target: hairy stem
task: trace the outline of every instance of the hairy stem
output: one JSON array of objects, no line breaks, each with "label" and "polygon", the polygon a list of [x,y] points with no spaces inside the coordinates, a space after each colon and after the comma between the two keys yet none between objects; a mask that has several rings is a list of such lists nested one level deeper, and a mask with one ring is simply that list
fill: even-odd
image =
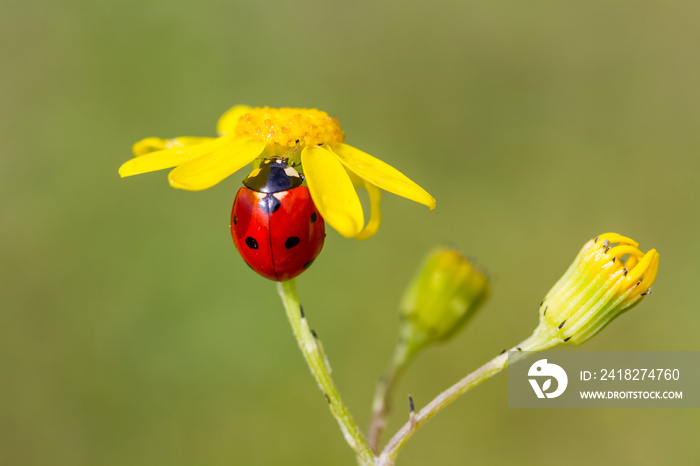
[{"label": "hairy stem", "polygon": [[[427,405],[411,418],[394,436],[385,447],[377,461],[377,466],[393,466],[397,456],[407,440],[412,436],[415,431],[443,409],[469,390],[503,370],[508,364],[508,354],[504,352],[462,379],[436,397]],[[525,352],[535,352],[549,348],[555,344],[554,340],[534,333],[532,336],[510,350],[513,353],[510,358],[510,363],[516,362],[525,357]]]},{"label": "hairy stem", "polygon": [[295,280],[290,280],[285,282],[279,282],[277,287],[284,304],[285,310],[293,331],[294,335],[313,376],[323,393],[329,406],[331,412],[338,423],[345,439],[348,444],[354,451],[362,465],[369,466],[374,466],[376,458],[342,400],[330,374],[331,370],[320,342],[310,328],[305,317],[296,293]]}]

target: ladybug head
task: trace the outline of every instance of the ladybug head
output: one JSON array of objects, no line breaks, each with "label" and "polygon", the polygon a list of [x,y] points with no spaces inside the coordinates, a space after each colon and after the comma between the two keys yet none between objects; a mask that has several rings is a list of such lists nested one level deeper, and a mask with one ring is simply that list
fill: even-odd
[{"label": "ladybug head", "polygon": [[242,182],[245,186],[255,191],[265,193],[272,193],[284,191],[300,186],[304,180],[303,175],[299,174],[296,169],[289,165],[285,159],[279,158],[270,158],[262,161],[259,167],[252,171],[248,177]]}]

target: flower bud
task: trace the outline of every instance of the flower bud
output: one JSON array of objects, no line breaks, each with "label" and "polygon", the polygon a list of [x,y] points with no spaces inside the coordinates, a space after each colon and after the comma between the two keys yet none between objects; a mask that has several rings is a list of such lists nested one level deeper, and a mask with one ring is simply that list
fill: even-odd
[{"label": "flower bud", "polygon": [[638,249],[638,243],[628,238],[615,233],[605,233],[587,242],[567,271],[548,293],[540,307],[540,323],[535,333],[539,339],[549,339],[555,344],[559,343],[580,344],[594,336],[619,315],[635,306],[650,292],[658,271],[659,254],[654,248],[645,254]]},{"label": "flower bud", "polygon": [[402,323],[401,334],[405,343],[414,350],[434,341],[446,340],[456,333],[475,313],[487,298],[489,286],[489,281],[486,275],[458,252],[447,247],[438,247],[430,253],[407,289],[401,303],[401,311]]}]

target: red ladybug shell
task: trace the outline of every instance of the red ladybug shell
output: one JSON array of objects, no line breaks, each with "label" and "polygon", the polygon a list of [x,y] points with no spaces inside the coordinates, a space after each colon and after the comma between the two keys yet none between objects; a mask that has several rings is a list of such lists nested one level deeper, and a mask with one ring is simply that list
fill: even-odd
[{"label": "red ladybug shell", "polygon": [[234,202],[231,220],[231,227],[235,245],[246,263],[254,270],[266,278],[277,281],[284,281],[296,277],[311,265],[322,249],[325,237],[325,228],[323,219],[313,203],[308,188],[304,186],[298,186],[288,190],[272,193],[264,193],[245,187],[239,189]]}]

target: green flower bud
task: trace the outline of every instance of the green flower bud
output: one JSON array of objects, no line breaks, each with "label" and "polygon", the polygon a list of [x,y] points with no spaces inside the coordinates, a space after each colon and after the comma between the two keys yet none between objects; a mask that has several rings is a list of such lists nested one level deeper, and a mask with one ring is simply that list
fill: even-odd
[{"label": "green flower bud", "polygon": [[487,298],[489,289],[489,281],[486,275],[458,252],[447,247],[438,247],[430,253],[407,289],[401,303],[401,313],[402,321],[401,336],[412,352],[434,341],[444,341],[452,336],[469,321]]},{"label": "green flower bud", "polygon": [[585,244],[568,270],[549,292],[540,306],[540,323],[533,336],[536,340],[547,341],[551,344],[581,344],[594,336],[617,317],[637,304],[650,292],[658,271],[659,253],[654,249],[644,253],[639,250],[638,243],[631,239],[615,233],[605,233],[589,241]]}]

